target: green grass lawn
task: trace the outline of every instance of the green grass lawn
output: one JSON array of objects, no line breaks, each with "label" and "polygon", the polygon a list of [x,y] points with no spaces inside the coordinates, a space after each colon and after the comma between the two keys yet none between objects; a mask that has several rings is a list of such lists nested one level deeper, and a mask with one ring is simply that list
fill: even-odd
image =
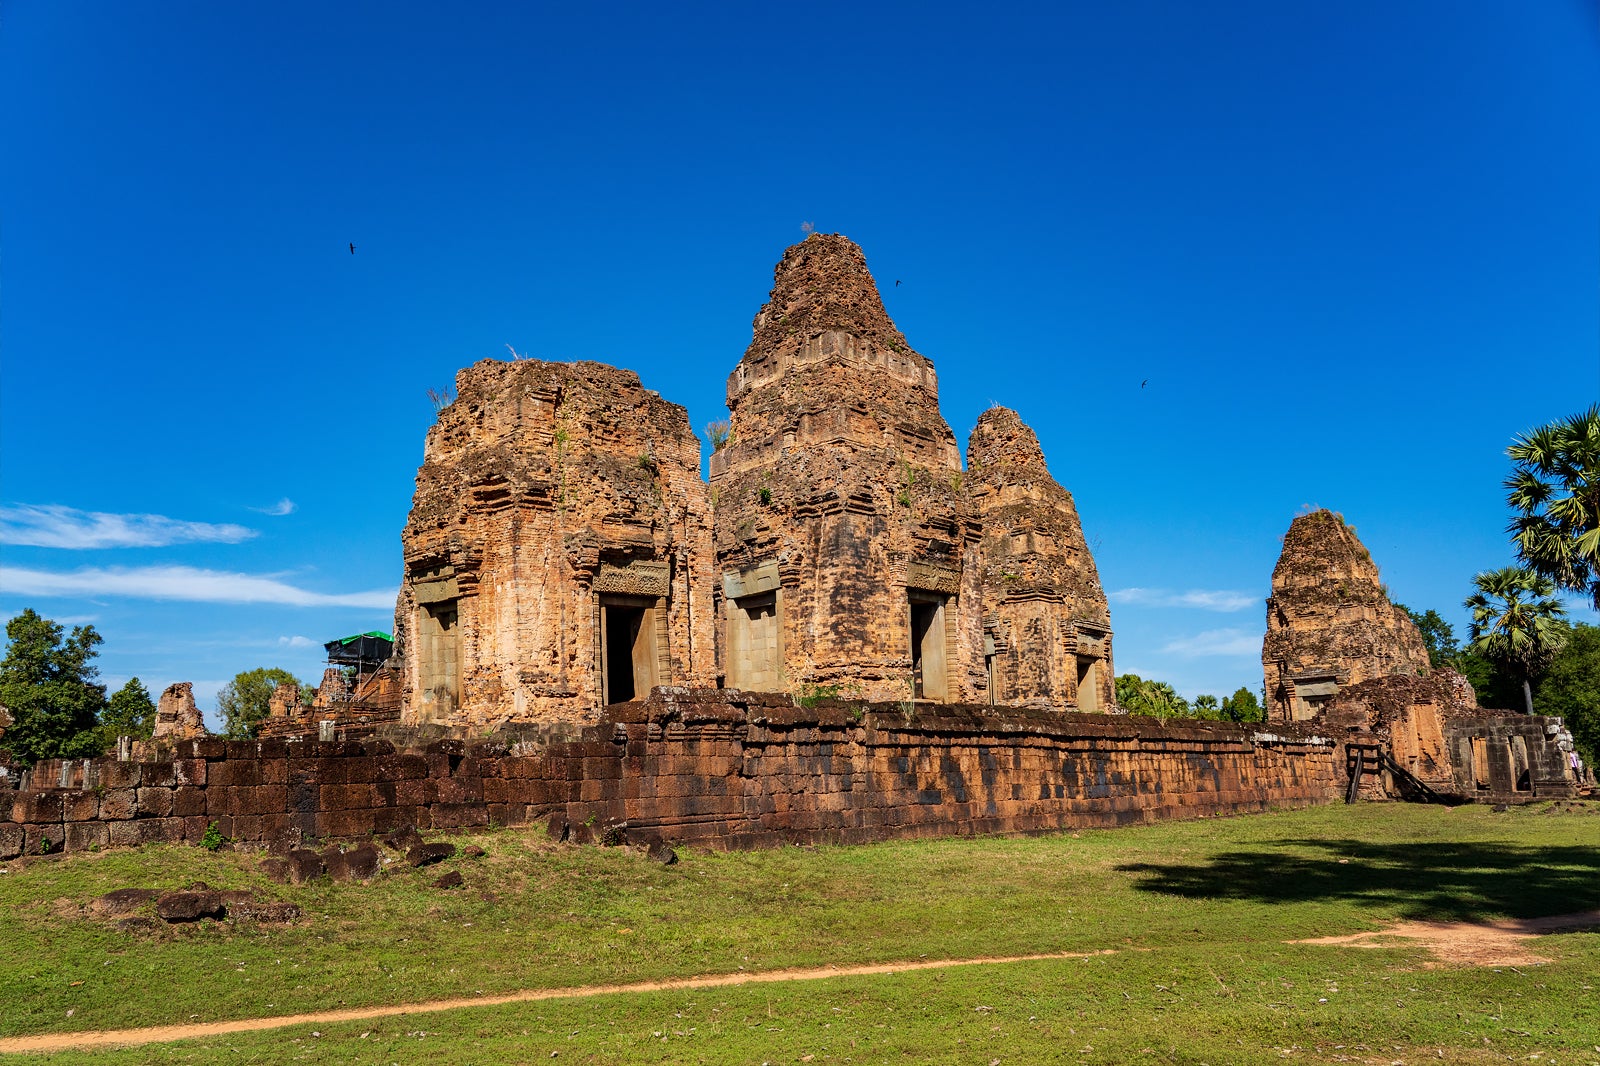
[{"label": "green grass lawn", "polygon": [[[370,885],[277,886],[259,877],[254,857],[167,846],[68,858],[0,875],[0,1036],[263,1016],[519,990],[799,966],[1115,949],[1116,953],[1075,960],[473,1008],[311,1030],[304,1027],[179,1044],[30,1058],[60,1062],[274,1061],[521,1062],[535,1058],[603,1062],[1084,1062],[1475,1061],[1600,1062],[1599,933],[1541,939],[1552,965],[1515,969],[1427,968],[1423,950],[1293,946],[1285,940],[1374,929],[1394,919],[1527,917],[1600,907],[1600,805],[1493,810],[1368,804],[1024,839],[955,840],[689,856],[667,868],[626,850],[551,846],[532,832],[506,831],[457,838],[489,853],[421,871],[397,870]],[[130,935],[80,913],[80,904],[116,887],[181,887],[194,879],[298,902],[308,918],[288,928],[204,924],[155,935]],[[436,891],[431,882],[452,866],[466,877],[465,889]]]}]

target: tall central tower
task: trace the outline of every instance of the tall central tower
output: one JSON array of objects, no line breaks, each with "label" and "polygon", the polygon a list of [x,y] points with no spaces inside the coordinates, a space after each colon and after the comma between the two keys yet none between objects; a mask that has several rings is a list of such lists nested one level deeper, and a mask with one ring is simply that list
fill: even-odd
[{"label": "tall central tower", "polygon": [[723,629],[720,669],[727,687],[802,693],[833,690],[866,699],[976,700],[985,690],[978,527],[967,506],[956,439],[939,411],[934,364],[912,349],[887,315],[860,248],[841,235],[816,234],[785,251],[768,301],[755,317],[753,341],[728,380],[731,435],[709,461],[714,505],[717,614]]}]

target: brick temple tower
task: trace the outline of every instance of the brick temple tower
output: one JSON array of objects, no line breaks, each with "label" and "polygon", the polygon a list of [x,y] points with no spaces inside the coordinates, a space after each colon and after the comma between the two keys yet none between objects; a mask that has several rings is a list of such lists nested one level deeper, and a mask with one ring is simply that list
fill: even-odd
[{"label": "brick temple tower", "polygon": [[887,315],[860,248],[841,235],[815,234],[783,254],[768,302],[755,317],[753,340],[728,381],[731,437],[709,462],[715,515],[716,610],[721,630],[720,667],[726,686],[769,691],[831,691],[877,700],[975,701],[985,695],[978,527],[968,511],[958,446],[939,409],[934,364],[913,350]]},{"label": "brick temple tower", "polygon": [[1112,709],[1115,700],[1109,607],[1071,495],[1050,474],[1036,435],[1012,410],[996,406],[983,413],[969,438],[966,486],[983,528],[982,559],[989,702],[1094,712]]},{"label": "brick temple tower", "polygon": [[715,633],[711,615],[710,504],[700,472],[700,445],[682,408],[643,388],[636,373],[595,363],[484,360],[457,374],[457,396],[429,430],[412,509],[402,540],[405,568],[394,625],[402,663],[407,721],[493,726],[507,721],[582,722],[595,720],[603,704],[644,697],[655,684],[713,685]]}]

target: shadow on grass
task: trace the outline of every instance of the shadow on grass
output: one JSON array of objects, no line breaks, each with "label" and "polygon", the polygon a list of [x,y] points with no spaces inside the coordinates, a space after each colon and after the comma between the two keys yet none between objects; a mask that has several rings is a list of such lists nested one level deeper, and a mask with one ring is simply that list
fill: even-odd
[{"label": "shadow on grass", "polygon": [[1526,847],[1507,843],[1379,844],[1347,839],[1289,839],[1259,850],[1225,852],[1202,863],[1145,863],[1120,865],[1117,869],[1137,875],[1136,889],[1199,899],[1247,900],[1267,903],[1342,902],[1379,907],[1410,919],[1473,920],[1504,916],[1526,918],[1600,908],[1600,849],[1577,846]]}]

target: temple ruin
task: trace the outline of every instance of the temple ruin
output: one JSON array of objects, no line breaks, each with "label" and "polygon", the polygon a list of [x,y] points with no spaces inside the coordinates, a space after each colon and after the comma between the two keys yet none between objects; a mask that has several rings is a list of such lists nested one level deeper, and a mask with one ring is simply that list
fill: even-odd
[{"label": "temple ruin", "polygon": [[1404,609],[1392,603],[1371,555],[1341,516],[1325,509],[1295,517],[1284,539],[1283,550],[1273,573],[1262,659],[1269,721],[1323,728],[1339,739],[1344,755],[1348,797],[1515,802],[1573,794],[1579,779],[1572,738],[1559,719],[1481,707],[1468,680],[1452,669],[1432,669],[1424,641]]},{"label": "temple ruin", "polygon": [[1010,411],[989,412],[974,433],[968,467],[939,408],[935,370],[890,321],[859,247],[842,236],[818,234],[785,251],[749,346],[728,380],[729,433],[714,444],[708,485],[699,475],[700,447],[684,409],[643,388],[635,374],[594,363],[480,362],[458,375],[457,396],[430,431],[403,542],[406,568],[394,624],[408,721],[490,727],[511,721],[576,725],[597,720],[603,707],[646,697],[658,685],[881,701],[1025,704],[1062,710],[1110,710],[1114,704],[1109,612],[1069,494],[1050,477],[1035,435]]},{"label": "temple ruin", "polygon": [[711,458],[710,475],[716,502],[715,543],[724,683],[734,688],[847,692],[869,700],[975,701],[983,690],[981,609],[976,550],[980,534],[963,491],[960,449],[939,410],[934,366],[912,348],[888,318],[859,248],[839,235],[817,235],[789,249],[776,269],[772,295],[755,318],[752,342],[728,380],[731,437]]},{"label": "temple ruin", "polygon": [[314,693],[281,684],[253,741],[207,737],[188,683],[162,693],[154,738],[100,759],[48,759],[3,778],[0,857],[221,837],[277,851],[398,830],[545,824],[554,840],[748,846],[1039,831],[1268,810],[1362,797],[1511,801],[1573,794],[1572,739],[1557,720],[1482,709],[1460,674],[1432,670],[1416,627],[1388,598],[1369,553],[1339,516],[1319,510],[1293,522],[1273,577],[1262,661],[1271,721],[1263,726],[1116,714],[1110,610],[1071,494],[1050,475],[1037,437],[1012,410],[995,406],[980,416],[963,457],[939,407],[935,370],[890,321],[859,248],[840,235],[814,235],[785,252],[747,348],[728,379],[729,424],[713,437],[707,482],[685,409],[644,388],[636,373],[592,362],[484,361],[463,370],[428,437],[402,542],[404,569],[392,636],[372,631],[328,643],[329,668]]},{"label": "temple ruin", "polygon": [[402,538],[405,570],[394,622],[407,721],[490,727],[509,721],[588,722],[607,704],[642,698],[656,685],[712,685],[714,665],[710,497],[700,473],[700,447],[684,409],[643,388],[635,373],[599,364],[485,360],[457,375],[457,394],[428,433],[414,501]]},{"label": "temple ruin", "polygon": [[1073,706],[1085,712],[1104,711],[1115,705],[1109,608],[1070,493],[1050,476],[1035,433],[1011,410],[995,406],[981,416],[967,444],[967,486],[983,531],[980,551],[989,703],[1044,707]]},{"label": "temple ruin", "polygon": [[166,740],[172,741],[190,739],[207,735],[202,714],[195,702],[190,681],[170,684],[160,695],[154,722],[152,739],[157,741]]},{"label": "temple ruin", "polygon": [[1269,720],[1298,721],[1314,718],[1343,687],[1380,677],[1427,674],[1429,662],[1423,639],[1405,611],[1391,603],[1370,554],[1341,516],[1322,508],[1295,518],[1284,538],[1283,549],[1272,576],[1272,593],[1267,603],[1267,627],[1262,659]]}]

